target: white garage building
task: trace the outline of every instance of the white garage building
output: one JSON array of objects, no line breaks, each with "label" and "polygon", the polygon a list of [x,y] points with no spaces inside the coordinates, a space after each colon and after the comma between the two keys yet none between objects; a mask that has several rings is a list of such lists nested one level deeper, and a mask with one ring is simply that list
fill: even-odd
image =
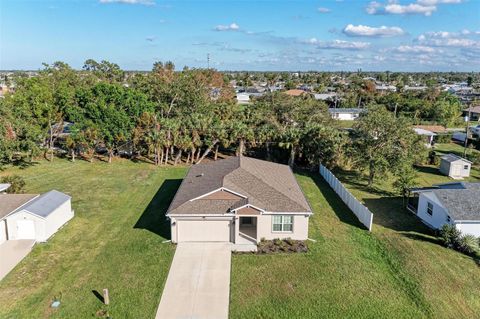
[{"label": "white garage building", "polygon": [[53,190],[41,195],[29,194],[0,194],[0,244],[8,240],[32,239],[38,242],[44,242],[53,235],[56,231],[73,217],[74,213],[71,207],[71,197],[56,190]]}]

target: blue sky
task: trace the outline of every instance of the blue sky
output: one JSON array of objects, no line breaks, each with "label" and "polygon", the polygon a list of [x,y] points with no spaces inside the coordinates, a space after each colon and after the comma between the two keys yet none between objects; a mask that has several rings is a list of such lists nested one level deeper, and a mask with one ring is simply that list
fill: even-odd
[{"label": "blue sky", "polygon": [[154,61],[173,61],[177,67],[206,67],[209,53],[211,66],[222,70],[366,70],[417,71],[480,71],[480,0],[393,0],[261,1],[173,1],[151,0],[80,0],[47,1],[37,0],[0,0],[0,69],[39,69],[42,62],[64,61],[79,69],[86,59],[109,60],[128,70],[150,70]]}]

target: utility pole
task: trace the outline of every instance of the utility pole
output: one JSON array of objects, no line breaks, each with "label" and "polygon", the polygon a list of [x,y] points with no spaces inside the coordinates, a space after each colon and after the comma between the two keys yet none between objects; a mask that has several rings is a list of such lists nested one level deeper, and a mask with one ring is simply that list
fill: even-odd
[{"label": "utility pole", "polygon": [[465,117],[466,129],[466,133],[464,145],[464,152],[463,157],[466,158],[466,154],[468,143],[468,136],[469,124],[471,113],[471,103],[469,103],[468,116]]},{"label": "utility pole", "polygon": [[211,54],[207,53],[207,69],[210,69],[210,55]]}]

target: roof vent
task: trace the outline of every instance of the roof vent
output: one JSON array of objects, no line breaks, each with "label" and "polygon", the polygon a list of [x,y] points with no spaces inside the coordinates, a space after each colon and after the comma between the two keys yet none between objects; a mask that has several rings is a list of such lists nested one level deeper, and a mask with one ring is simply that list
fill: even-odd
[{"label": "roof vent", "polygon": [[204,173],[202,173],[198,175],[195,176],[198,177],[203,177],[204,175]]}]

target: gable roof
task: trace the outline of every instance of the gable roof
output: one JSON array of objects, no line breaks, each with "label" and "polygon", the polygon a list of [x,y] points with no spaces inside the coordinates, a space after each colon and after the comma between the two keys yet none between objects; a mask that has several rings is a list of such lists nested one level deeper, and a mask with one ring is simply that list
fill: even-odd
[{"label": "gable roof", "polygon": [[471,164],[472,162],[468,160],[454,154],[450,153],[449,154],[443,155],[441,158],[441,159],[450,163],[461,160],[462,161],[467,162]]},{"label": "gable roof", "polygon": [[446,133],[447,131],[448,130],[444,127],[439,125],[415,125],[414,128],[422,129],[433,132],[434,133]]},{"label": "gable roof", "polygon": [[18,210],[24,210],[29,212],[32,214],[45,218],[61,205],[67,201],[71,199],[71,197],[65,194],[55,190],[52,190],[39,196]]},{"label": "gable roof", "polygon": [[[227,213],[234,209],[247,204],[257,207],[269,212],[311,212],[310,207],[301,190],[289,166],[246,157],[230,157],[230,158],[214,162],[196,165],[192,166],[184,179],[166,214],[222,214]],[[217,200],[197,198],[204,195],[220,189],[237,193],[247,198],[225,200]]]},{"label": "gable roof", "polygon": [[453,220],[480,220],[480,201],[477,200],[480,196],[480,183],[472,183],[463,182],[459,183],[453,183],[438,185],[439,189],[432,190],[432,191],[443,206],[447,209],[450,216]]},{"label": "gable roof", "polygon": [[2,219],[19,208],[27,203],[33,199],[39,196],[38,194],[0,194],[0,219]]}]

